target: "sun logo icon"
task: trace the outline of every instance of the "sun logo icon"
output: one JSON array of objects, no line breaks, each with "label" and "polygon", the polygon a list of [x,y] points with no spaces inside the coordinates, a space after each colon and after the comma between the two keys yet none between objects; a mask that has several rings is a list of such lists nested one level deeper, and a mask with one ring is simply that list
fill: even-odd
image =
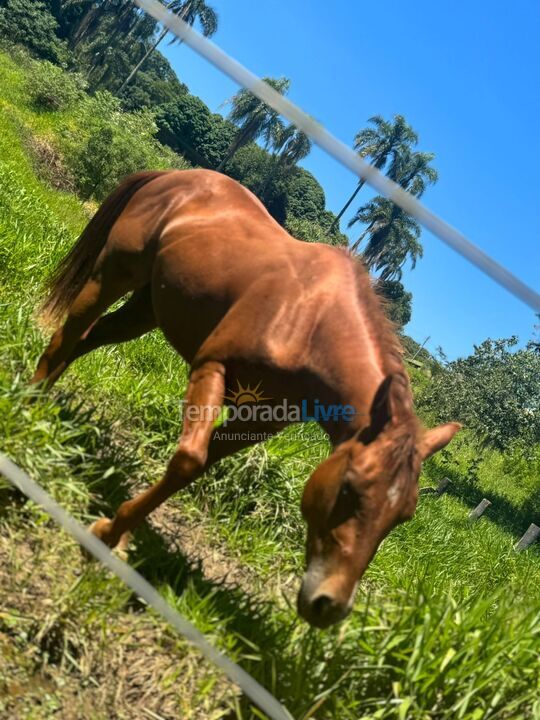
[{"label": "sun logo icon", "polygon": [[230,394],[225,396],[225,399],[230,401],[237,406],[250,403],[256,403],[267,400],[271,400],[272,398],[264,396],[263,391],[260,390],[261,384],[261,380],[253,389],[248,382],[246,387],[243,386],[239,380],[237,380],[238,389],[235,391],[228,390]]}]

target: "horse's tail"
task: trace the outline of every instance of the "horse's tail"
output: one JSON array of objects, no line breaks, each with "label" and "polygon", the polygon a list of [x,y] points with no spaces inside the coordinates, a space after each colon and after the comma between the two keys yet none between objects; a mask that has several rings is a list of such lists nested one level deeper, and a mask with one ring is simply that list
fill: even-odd
[{"label": "horse's tail", "polygon": [[107,197],[69,252],[57,266],[47,284],[48,295],[41,308],[47,319],[58,320],[64,315],[89,279],[96,262],[107,241],[110,231],[129,201],[138,190],[152,180],[163,174],[163,171],[151,171],[130,175]]}]

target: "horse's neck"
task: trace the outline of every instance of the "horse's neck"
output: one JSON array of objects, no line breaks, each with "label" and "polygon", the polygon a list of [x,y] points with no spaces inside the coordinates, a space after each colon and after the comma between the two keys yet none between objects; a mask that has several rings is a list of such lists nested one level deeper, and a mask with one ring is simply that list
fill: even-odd
[{"label": "horse's neck", "polygon": [[381,384],[388,375],[398,374],[403,376],[403,402],[409,406],[410,391],[406,371],[400,356],[397,340],[390,343],[388,335],[381,338],[376,328],[362,318],[349,326],[346,337],[338,337],[331,328],[333,351],[328,356],[328,365],[322,370],[330,401],[342,406],[353,406],[354,414],[350,422],[327,423],[323,425],[329,433],[333,443],[342,442],[370,425],[372,403]]}]

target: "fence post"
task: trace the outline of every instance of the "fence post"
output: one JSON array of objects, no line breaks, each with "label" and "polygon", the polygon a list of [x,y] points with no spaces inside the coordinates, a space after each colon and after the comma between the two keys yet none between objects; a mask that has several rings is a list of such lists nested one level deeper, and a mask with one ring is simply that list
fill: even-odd
[{"label": "fence post", "polygon": [[474,521],[478,520],[488,507],[492,505],[491,501],[485,498],[470,512],[468,518],[470,521]]},{"label": "fence post", "polygon": [[436,495],[440,497],[448,488],[451,483],[450,479],[446,477],[445,477],[440,480],[437,488],[436,489]]},{"label": "fence post", "polygon": [[536,524],[532,523],[527,530],[520,540],[515,544],[514,548],[517,552],[525,549],[528,547],[538,539],[540,538],[540,528]]}]

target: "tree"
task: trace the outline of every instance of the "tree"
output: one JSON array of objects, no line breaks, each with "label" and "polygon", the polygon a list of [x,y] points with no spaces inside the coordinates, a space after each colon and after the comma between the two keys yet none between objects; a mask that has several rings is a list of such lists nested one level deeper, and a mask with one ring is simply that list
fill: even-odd
[{"label": "tree", "polygon": [[292,215],[286,218],[285,225],[286,230],[295,238],[306,242],[326,244],[345,248],[347,245],[347,237],[341,233],[335,234],[329,234],[328,227],[324,223],[297,218]]},{"label": "tree", "polygon": [[[133,5],[132,0],[47,0],[61,28],[61,35],[69,40],[70,47],[74,50],[81,44],[88,41],[90,37],[98,32],[102,19],[107,15],[114,17],[114,27],[108,34],[108,40],[112,43],[118,33],[129,33],[138,22],[146,17]],[[153,28],[156,23],[151,20]]]},{"label": "tree", "polygon": [[305,158],[311,152],[312,144],[308,136],[303,132],[290,125],[284,127],[277,125],[275,135],[272,142],[277,154],[279,164],[290,167],[297,164],[301,160]]},{"label": "tree", "polygon": [[438,171],[430,165],[436,154],[427,152],[411,151],[409,147],[404,149],[394,157],[388,171],[388,177],[398,183],[401,187],[417,197],[421,197],[424,193],[428,186],[436,183],[438,179]]},{"label": "tree", "polygon": [[144,108],[149,108],[159,112],[160,106],[173,102],[178,98],[186,95],[188,91],[187,86],[179,81],[169,62],[158,52],[153,55],[139,72],[134,80],[120,95],[123,107],[127,110],[135,111]]},{"label": "tree", "polygon": [[[363,252],[363,258],[369,268],[379,273],[382,280],[400,280],[402,272],[401,268],[409,258],[414,268],[418,258],[422,257],[423,250],[419,240],[421,229],[417,222],[391,201],[378,196],[359,209],[349,223],[349,228],[359,221],[367,226],[350,250],[354,252],[368,236],[369,237]],[[434,157],[433,153],[412,151],[408,148],[403,148],[400,152],[395,154],[388,168],[388,176],[406,190],[417,196],[422,195],[428,185],[437,181],[438,173],[430,164]]]},{"label": "tree", "polygon": [[417,400],[419,407],[429,411],[434,417],[435,421],[458,420],[475,432],[485,443],[502,450],[512,443],[531,444],[538,443],[540,436],[540,356],[528,348],[516,350],[517,337],[506,339],[495,340],[489,339],[474,348],[474,353],[468,357],[458,359],[449,363],[439,371]]},{"label": "tree", "polygon": [[98,92],[92,97],[87,97],[77,109],[75,130],[66,129],[62,137],[60,149],[75,178],[82,197],[101,200],[115,188],[121,178],[131,173],[150,168],[161,169],[176,167],[185,167],[185,162],[170,150],[160,145],[155,139],[157,129],[152,111],[147,110],[131,113],[122,112],[119,100],[106,92]]},{"label": "tree", "polygon": [[[528,342],[527,347],[530,351],[534,352],[540,356],[540,322],[534,325],[533,338]],[[536,318],[540,321],[540,314],[536,314]]]},{"label": "tree", "polygon": [[[215,11],[210,6],[206,5],[205,0],[172,0],[167,4],[167,8],[172,12],[178,15],[188,24],[192,26],[198,19],[202,32],[205,37],[211,37],[217,31],[218,23],[218,17]],[[133,69],[122,84],[119,90],[120,93],[131,82],[142,66],[157,48],[169,32],[168,28],[164,27],[159,33],[155,42],[151,43],[147,51]]]},{"label": "tree", "polygon": [[0,37],[7,38],[10,42],[23,44],[40,57],[58,64],[67,62],[70,58],[66,44],[57,37],[56,32],[58,24],[43,2],[34,1],[30,3],[23,0],[7,0],[2,8],[0,6]]},{"label": "tree", "polygon": [[439,361],[433,356],[425,346],[425,344],[429,339],[429,335],[422,344],[419,343],[411,337],[403,333],[400,333],[400,340],[404,350],[405,356],[409,359],[414,359],[422,363],[423,367],[428,370],[429,374],[436,372],[440,369],[441,365]]},{"label": "tree", "polygon": [[173,102],[159,109],[156,119],[159,130],[158,139],[184,155],[190,161],[204,167],[216,167],[224,156],[235,134],[235,127],[226,121],[219,115],[212,113],[201,99],[186,92]]},{"label": "tree", "polygon": [[[270,170],[271,162],[271,157],[269,153],[254,142],[250,142],[239,149],[230,160],[227,166],[227,174],[234,179],[241,183],[258,196],[262,185]],[[273,198],[273,191],[269,196]]]},{"label": "tree", "polygon": [[[395,115],[393,121],[387,121],[378,115],[371,117],[368,121],[375,127],[366,127],[355,136],[354,148],[362,158],[371,158],[373,166],[379,170],[383,170],[389,160],[396,163],[402,153],[418,142],[418,137],[402,115]],[[350,206],[366,182],[362,179],[358,183],[354,191],[336,217],[335,223],[337,227],[341,218]]]},{"label": "tree", "polygon": [[[75,49],[97,26],[101,16],[106,10],[105,2],[87,2],[84,1],[76,3],[77,9],[82,8],[82,11],[78,18],[78,20],[70,29],[69,38],[70,48]],[[61,10],[63,6],[61,2],[57,7]]]},{"label": "tree", "polygon": [[400,280],[402,275],[402,267],[409,258],[414,269],[418,258],[422,257],[423,249],[419,241],[421,229],[418,223],[393,202],[382,197],[378,196],[358,210],[350,224],[360,222],[368,226],[350,250],[354,252],[368,235],[369,237],[362,254],[363,259],[370,270],[380,272],[381,280]]},{"label": "tree", "polygon": [[[229,120],[237,125],[239,129],[225,156],[219,165],[217,169],[222,170],[238,150],[249,143],[262,137],[268,146],[276,132],[276,128],[281,122],[277,112],[263,102],[249,91],[242,89],[228,101],[232,106],[229,116]],[[264,78],[264,81],[281,94],[285,94],[290,86],[290,81],[285,78]]]},{"label": "tree", "polygon": [[[156,24],[152,18],[146,15],[137,20],[136,32],[118,32],[118,20],[112,10],[101,13],[99,23],[93,32],[77,47],[76,62],[83,70],[93,90],[107,90],[121,96],[123,105],[128,110],[138,110],[145,107],[153,108],[172,101],[178,96],[186,92],[187,88],[179,81],[169,62],[158,51],[150,57],[127,88],[121,94],[119,90],[122,80],[145,53],[150,39],[154,36]],[[137,16],[131,7],[131,15],[126,18],[126,28]]]},{"label": "tree", "polygon": [[82,100],[86,87],[86,83],[81,75],[77,73],[69,73],[48,61],[32,61],[27,70],[27,80],[25,86],[26,91],[36,109],[49,111],[66,110]]},{"label": "tree", "polygon": [[313,174],[301,167],[296,167],[289,175],[284,184],[286,204],[285,208],[286,212],[286,217],[292,216],[314,222],[320,222],[321,218],[325,211],[326,200],[324,190]]},{"label": "tree", "polygon": [[412,312],[412,293],[406,291],[402,283],[396,280],[379,280],[376,284],[376,290],[386,301],[386,309],[388,317],[401,329],[410,321]]},{"label": "tree", "polygon": [[[295,166],[285,172],[275,175],[266,191],[264,202],[269,212],[282,226],[292,217],[316,223],[326,219],[324,190],[313,175],[303,168]],[[240,149],[231,160],[226,170],[229,176],[239,181],[260,197],[260,188],[271,169],[272,163],[272,156],[257,144],[252,142]]]}]

